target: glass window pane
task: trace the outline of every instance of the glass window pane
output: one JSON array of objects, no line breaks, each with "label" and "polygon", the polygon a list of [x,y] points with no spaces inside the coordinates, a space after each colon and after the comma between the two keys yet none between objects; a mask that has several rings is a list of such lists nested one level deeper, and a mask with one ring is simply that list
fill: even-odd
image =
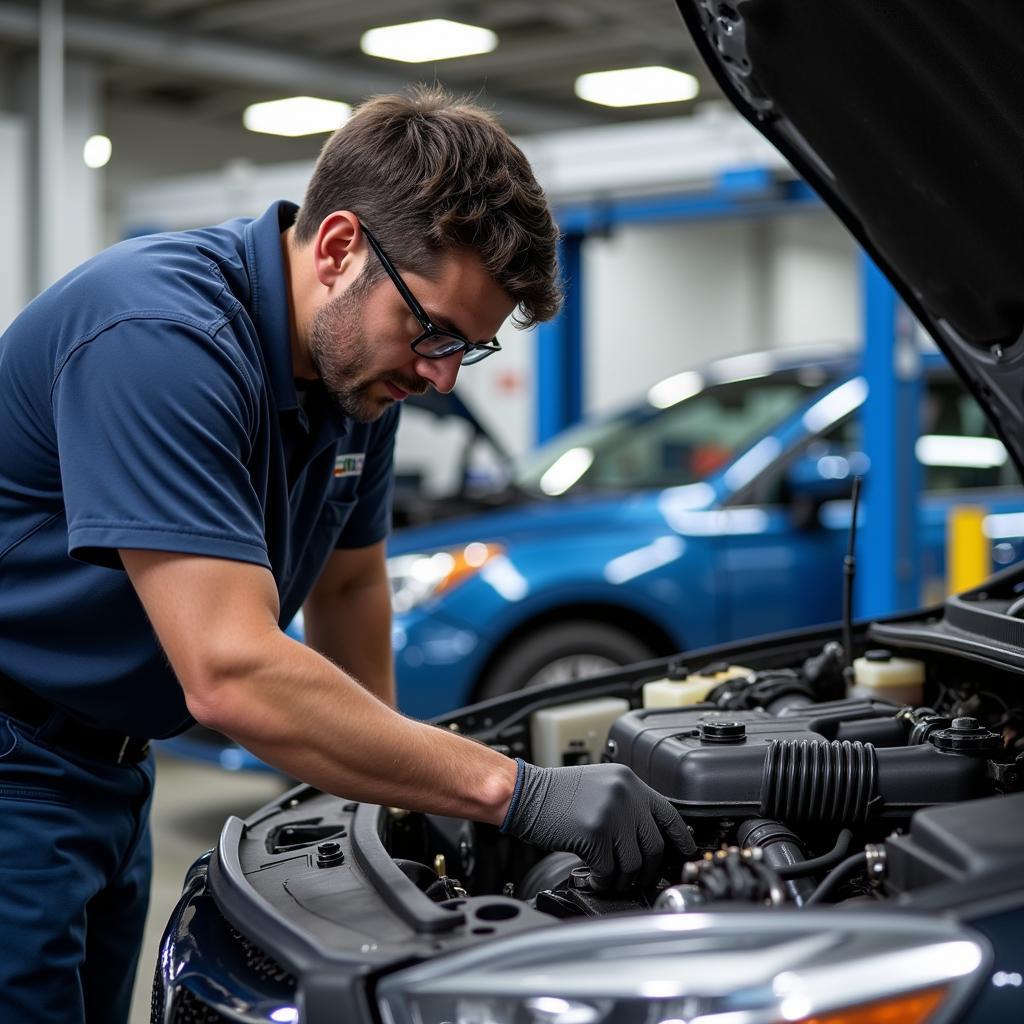
[{"label": "glass window pane", "polygon": [[610,491],[677,486],[700,481],[728,464],[732,459],[804,404],[821,386],[821,380],[811,380],[797,371],[786,371],[759,378],[711,385],[692,397],[661,410],[646,405],[599,423],[584,424],[559,436],[526,461],[518,481],[527,488],[537,489],[548,471],[562,458],[578,450],[593,455],[588,465],[575,482],[576,486]]}]

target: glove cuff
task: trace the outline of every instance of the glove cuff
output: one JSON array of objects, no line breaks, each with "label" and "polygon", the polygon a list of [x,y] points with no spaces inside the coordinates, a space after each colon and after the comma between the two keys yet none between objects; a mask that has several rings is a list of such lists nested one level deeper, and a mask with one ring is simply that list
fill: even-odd
[{"label": "glove cuff", "polygon": [[515,817],[519,800],[522,792],[526,770],[526,762],[521,758],[516,758],[517,772],[513,793],[510,802],[506,815],[500,827],[500,833],[506,833]]}]

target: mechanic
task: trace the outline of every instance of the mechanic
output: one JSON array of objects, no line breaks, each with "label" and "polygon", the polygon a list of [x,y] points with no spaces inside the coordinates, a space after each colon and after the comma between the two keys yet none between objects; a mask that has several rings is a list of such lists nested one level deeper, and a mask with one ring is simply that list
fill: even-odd
[{"label": "mechanic", "polygon": [[[543,848],[576,851],[593,866],[596,885],[624,885],[656,873],[665,842],[692,851],[692,839],[672,806],[620,765],[541,769],[395,712],[385,551],[398,408],[407,394],[453,389],[459,368],[499,349],[494,334],[516,308],[520,326],[551,318],[558,310],[557,234],[547,203],[524,156],[489,113],[434,88],[370,100],[326,142],[301,207],[278,201],[257,219],[128,240],[86,262],[31,302],[0,340],[0,794],[5,812],[0,841],[0,1020],[110,1023],[126,1020],[151,879],[148,812],[154,776],[147,738],[172,735],[195,721],[224,733],[282,772],[348,798],[491,822]],[[307,646],[281,631],[304,603]]]}]

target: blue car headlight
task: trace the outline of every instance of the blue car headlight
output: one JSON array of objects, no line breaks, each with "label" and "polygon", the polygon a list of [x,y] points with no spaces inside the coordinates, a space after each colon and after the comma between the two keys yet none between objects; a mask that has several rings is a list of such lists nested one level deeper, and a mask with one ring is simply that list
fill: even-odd
[{"label": "blue car headlight", "polygon": [[386,978],[377,986],[382,1015],[387,1024],[601,1024],[629,1021],[641,1024],[766,1024],[812,1020],[817,1024],[919,1024],[947,1016],[969,995],[991,957],[985,940],[948,921],[879,914],[845,915],[823,912],[778,915],[737,913],[660,915],[562,925],[513,936],[409,968]]},{"label": "blue car headlight", "polygon": [[407,612],[453,588],[476,574],[493,559],[504,554],[504,548],[498,544],[473,542],[459,547],[431,552],[403,554],[391,557],[386,561],[392,597],[392,607],[395,614]]}]

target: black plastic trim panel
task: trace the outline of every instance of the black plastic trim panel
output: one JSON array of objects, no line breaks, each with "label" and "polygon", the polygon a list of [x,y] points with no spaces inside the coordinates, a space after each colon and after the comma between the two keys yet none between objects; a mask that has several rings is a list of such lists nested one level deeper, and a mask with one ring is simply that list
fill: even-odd
[{"label": "black plastic trim panel", "polygon": [[[361,978],[369,969],[369,965],[328,958],[301,930],[257,893],[245,878],[238,855],[246,824],[239,818],[231,816],[222,830],[217,847],[210,861],[208,873],[211,894],[224,917],[243,934],[258,942],[298,978],[297,1002],[302,1024],[334,1024],[338,1021],[355,1022],[373,1020]],[[329,996],[325,996],[323,988],[329,989]]]},{"label": "black plastic trim panel", "polygon": [[385,813],[378,805],[360,804],[354,814],[351,836],[352,850],[358,864],[366,874],[374,889],[392,911],[417,932],[430,934],[449,931],[466,923],[465,914],[456,909],[446,909],[430,901],[398,867],[385,849],[381,839]]}]

